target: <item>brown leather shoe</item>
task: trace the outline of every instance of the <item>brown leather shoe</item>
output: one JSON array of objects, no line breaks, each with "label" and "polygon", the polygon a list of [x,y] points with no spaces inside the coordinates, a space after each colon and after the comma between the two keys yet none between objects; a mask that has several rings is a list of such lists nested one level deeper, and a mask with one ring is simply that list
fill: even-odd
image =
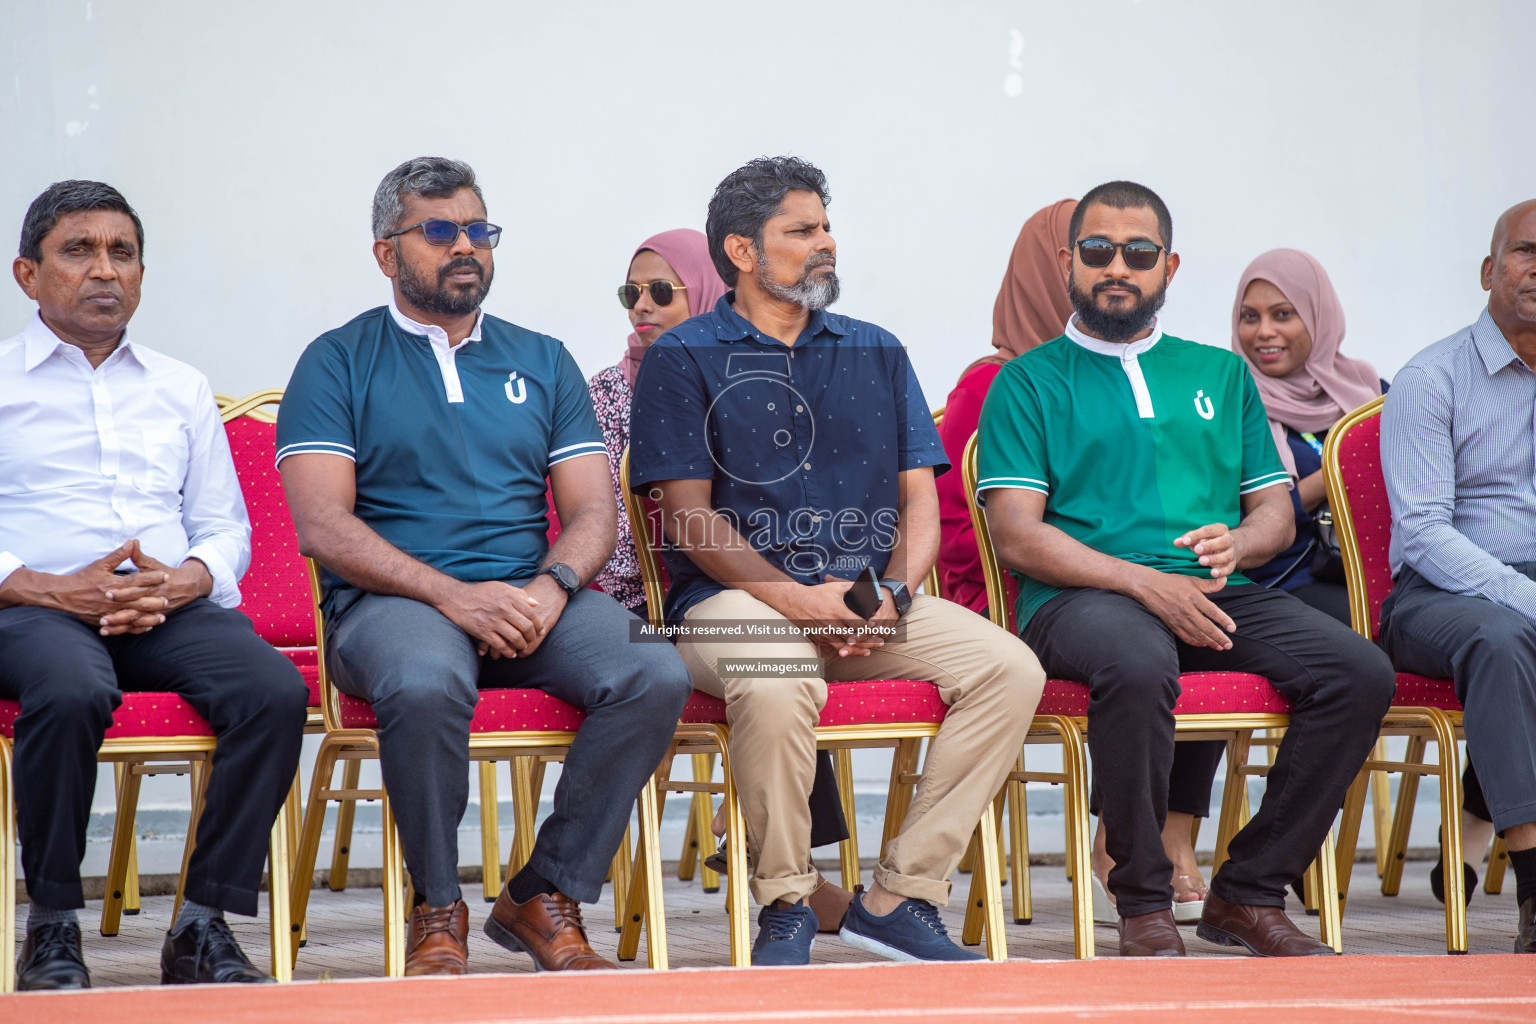
[{"label": "brown leather shoe", "polygon": [[1222,899],[1213,892],[1208,893],[1197,933],[1200,937],[1219,945],[1244,947],[1257,956],[1271,956],[1278,957],[1335,955],[1335,951],[1327,945],[1302,933],[1280,907],[1232,904]]},{"label": "brown leather shoe", "polygon": [[504,886],[484,926],[485,934],[509,951],[530,953],[538,971],[618,969],[616,965],[597,955],[589,945],[579,903],[560,893],[538,895],[521,904],[514,902]]},{"label": "brown leather shoe", "polygon": [[1536,954],[1536,898],[1526,899],[1519,909],[1519,926],[1514,948],[1516,953],[1529,954]]},{"label": "brown leather shoe", "polygon": [[1142,915],[1121,918],[1119,924],[1119,952],[1122,957],[1170,957],[1187,955],[1171,909],[1166,909]]},{"label": "brown leather shoe", "polygon": [[[807,898],[806,902],[816,916],[818,933],[838,933],[855,895],[834,884],[818,874],[818,885]],[[863,887],[859,885],[858,890],[862,891]]]},{"label": "brown leather shoe", "polygon": [[461,899],[446,907],[433,907],[423,903],[414,907],[409,915],[405,964],[405,976],[442,975],[461,975],[467,973],[467,942],[468,920],[466,903]]}]

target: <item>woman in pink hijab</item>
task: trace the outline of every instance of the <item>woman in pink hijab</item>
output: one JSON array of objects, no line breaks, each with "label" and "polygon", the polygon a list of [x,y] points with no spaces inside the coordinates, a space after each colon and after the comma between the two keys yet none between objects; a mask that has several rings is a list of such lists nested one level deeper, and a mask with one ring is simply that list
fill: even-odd
[{"label": "woman in pink hijab", "polygon": [[1341,303],[1323,267],[1313,256],[1296,249],[1274,249],[1254,259],[1241,277],[1233,310],[1232,348],[1247,362],[1265,405],[1278,452],[1295,485],[1291,494],[1296,518],[1296,540],[1266,565],[1244,572],[1256,584],[1287,590],[1301,600],[1349,624],[1348,598],[1340,564],[1332,557],[1317,523],[1327,523],[1321,461],[1322,445],[1328,431],[1346,413],[1381,395],[1386,386],[1370,363],[1343,355],[1340,349],[1346,330]]},{"label": "woman in pink hijab", "polygon": [[609,455],[619,513],[616,551],[595,581],[602,589],[644,619],[647,612],[638,561],[619,486],[620,458],[628,442],[630,410],[634,383],[645,350],[664,333],[693,316],[710,311],[727,290],[710,261],[705,234],[694,229],[675,229],[652,236],[639,246],[632,257],[624,284],[618,290],[619,303],[626,309],[632,330],[621,362],[597,373],[587,383]]}]

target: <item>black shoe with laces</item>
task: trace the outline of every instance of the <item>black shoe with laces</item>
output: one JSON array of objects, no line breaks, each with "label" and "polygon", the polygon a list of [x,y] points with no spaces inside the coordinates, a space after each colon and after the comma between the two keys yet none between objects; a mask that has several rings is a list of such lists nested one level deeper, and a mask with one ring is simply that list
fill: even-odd
[{"label": "black shoe with laces", "polygon": [[191,922],[183,929],[168,933],[163,945],[161,959],[161,984],[273,983],[273,979],[253,966],[244,954],[223,918],[207,918]]},{"label": "black shoe with laces", "polygon": [[16,987],[18,991],[81,989],[91,987],[90,977],[81,953],[81,934],[77,922],[46,924],[28,928],[17,966]]}]

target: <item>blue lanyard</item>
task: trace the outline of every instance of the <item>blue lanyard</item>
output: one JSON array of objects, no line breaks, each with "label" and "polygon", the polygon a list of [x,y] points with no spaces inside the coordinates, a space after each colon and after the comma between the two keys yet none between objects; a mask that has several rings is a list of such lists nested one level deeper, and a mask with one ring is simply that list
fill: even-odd
[{"label": "blue lanyard", "polygon": [[1315,453],[1321,457],[1323,453],[1323,445],[1312,432],[1300,432],[1299,436],[1308,443]]}]

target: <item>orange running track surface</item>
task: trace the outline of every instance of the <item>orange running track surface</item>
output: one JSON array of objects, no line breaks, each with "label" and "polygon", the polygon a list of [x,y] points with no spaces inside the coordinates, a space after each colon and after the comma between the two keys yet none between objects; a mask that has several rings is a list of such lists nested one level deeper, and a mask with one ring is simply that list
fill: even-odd
[{"label": "orange running track surface", "polygon": [[256,987],[140,988],[0,996],[0,1019],[9,1024],[58,1024],[65,1021],[150,1022],[154,1024],[238,1024],[273,1021],[378,1024],[452,1022],[539,1024],[795,1024],[803,1022],[1128,1020],[1141,1024],[1227,1022],[1469,1021],[1528,1024],[1536,1019],[1536,958],[1511,956],[1421,957],[1356,956],[1298,961],[1245,959],[1046,961],[993,964],[828,966],[747,970],[713,970],[346,981]]}]

